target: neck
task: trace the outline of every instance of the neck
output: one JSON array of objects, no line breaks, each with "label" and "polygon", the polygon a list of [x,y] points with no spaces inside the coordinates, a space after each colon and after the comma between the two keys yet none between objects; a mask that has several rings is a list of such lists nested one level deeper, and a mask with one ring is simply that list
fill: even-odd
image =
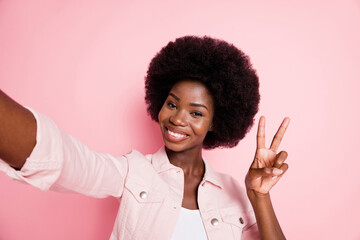
[{"label": "neck", "polygon": [[182,168],[183,171],[186,176],[197,176],[202,178],[204,174],[205,170],[205,166],[202,157],[202,148],[196,148],[189,150],[178,152],[173,151],[165,147],[166,152],[169,159],[170,163],[178,167]]}]

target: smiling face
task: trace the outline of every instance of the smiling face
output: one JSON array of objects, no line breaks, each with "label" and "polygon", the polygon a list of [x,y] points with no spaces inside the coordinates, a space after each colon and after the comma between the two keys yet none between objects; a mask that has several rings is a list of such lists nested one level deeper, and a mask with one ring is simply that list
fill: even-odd
[{"label": "smiling face", "polygon": [[212,123],[214,112],[213,98],[205,86],[201,82],[190,80],[184,80],[175,84],[169,92],[168,96],[163,105],[159,113],[158,118],[164,141],[166,147],[171,150],[177,152],[189,150],[196,148],[202,149],[201,148],[207,132],[212,130]]}]

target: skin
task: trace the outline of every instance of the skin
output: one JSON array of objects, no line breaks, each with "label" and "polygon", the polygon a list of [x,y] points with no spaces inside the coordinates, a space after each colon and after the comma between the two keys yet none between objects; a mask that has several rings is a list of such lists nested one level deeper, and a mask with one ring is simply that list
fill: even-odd
[{"label": "skin", "polygon": [[[185,181],[182,207],[190,209],[198,209],[197,198],[197,189],[204,175],[204,164],[202,158],[202,145],[207,132],[212,130],[212,122],[214,114],[214,106],[212,96],[203,84],[199,82],[186,79],[175,84],[170,91],[166,100],[158,115],[159,123],[163,137],[167,154],[170,162],[174,165],[183,169]],[[257,147],[254,159],[245,178],[245,183],[248,197],[253,207],[255,214],[260,234],[262,239],[286,239],[277,220],[271,201],[269,191],[280,179],[288,169],[288,165],[284,162],[288,156],[285,151],[277,152],[279,146],[290,121],[289,117],[284,119],[271,144],[270,148],[265,148],[265,117],[261,116],[259,122],[257,136]],[[186,137],[180,141],[173,141],[167,132],[169,130],[186,134]],[[198,106],[194,106],[194,103],[203,105],[204,107]]]},{"label": "skin", "polygon": [[29,157],[36,143],[36,121],[32,113],[28,110],[13,100],[3,92],[0,89],[0,158],[8,163],[8,164],[19,171],[24,164],[27,157]]},{"label": "skin", "polygon": [[288,156],[287,152],[283,151],[276,153],[281,142],[285,132],[290,122],[290,119],[286,117],[281,124],[272,141],[270,148],[265,148],[265,117],[261,116],[259,120],[257,135],[257,147],[254,158],[245,179],[245,183],[248,197],[253,207],[255,214],[260,234],[262,239],[286,239],[277,220],[270,198],[270,189],[278,182],[288,169],[288,164],[284,163]]},{"label": "skin", "polygon": [[[204,175],[205,168],[202,158],[202,145],[207,132],[212,130],[212,123],[214,112],[213,99],[205,86],[198,82],[189,80],[184,80],[174,85],[158,116],[161,130],[163,136],[167,154],[171,163],[183,169],[185,179],[183,207],[190,209],[198,209],[197,198],[197,189]],[[262,239],[286,239],[279,224],[272,206],[269,191],[282,177],[289,167],[285,162],[287,155],[285,151],[277,152],[279,146],[289,124],[290,118],[284,119],[269,148],[265,148],[265,117],[260,117],[257,136],[257,147],[254,159],[245,178],[245,183],[248,197],[253,207],[259,230]],[[0,158],[16,169],[20,170],[36,145],[36,121],[32,113],[13,100],[0,90]],[[186,134],[186,138],[180,141],[173,141],[167,134],[167,130],[180,131]],[[276,169],[281,169],[283,173],[276,173]]]},{"label": "skin", "polygon": [[[185,80],[178,83],[173,86],[163,106],[160,111],[158,116],[160,128],[162,133],[169,161],[176,166],[182,168],[185,182],[184,189],[184,196],[182,206],[189,209],[198,209],[197,196],[197,189],[204,175],[205,167],[202,158],[202,145],[207,132],[212,130],[212,121],[214,113],[213,102],[212,96],[204,86],[198,82],[189,80]],[[172,141],[167,135],[168,129],[186,134],[186,138],[180,141]]]}]

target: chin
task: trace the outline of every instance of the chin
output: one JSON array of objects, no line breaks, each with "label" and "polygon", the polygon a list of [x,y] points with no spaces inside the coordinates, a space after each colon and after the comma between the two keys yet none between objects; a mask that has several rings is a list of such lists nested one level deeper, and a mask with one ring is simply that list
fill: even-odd
[{"label": "chin", "polygon": [[202,149],[202,145],[189,146],[188,144],[184,143],[175,143],[168,141],[164,140],[165,147],[169,150],[173,151],[174,152],[183,152],[191,150],[198,148]]},{"label": "chin", "polygon": [[176,152],[181,152],[187,149],[187,147],[183,144],[169,142],[164,140],[165,147],[170,150]]}]

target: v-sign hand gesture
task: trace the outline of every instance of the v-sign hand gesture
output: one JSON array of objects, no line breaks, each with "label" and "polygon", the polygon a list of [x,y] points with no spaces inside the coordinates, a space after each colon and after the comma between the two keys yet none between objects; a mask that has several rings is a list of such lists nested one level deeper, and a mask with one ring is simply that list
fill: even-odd
[{"label": "v-sign hand gesture", "polygon": [[288,165],[284,162],[286,159],[288,154],[284,151],[277,153],[278,148],[280,144],[284,134],[289,124],[290,120],[289,118],[285,118],[282,123],[274,137],[272,142],[270,148],[265,148],[265,117],[261,116],[259,120],[258,130],[257,135],[257,147],[254,159],[247,174],[245,179],[245,183],[247,191],[252,191],[256,194],[268,194],[270,190],[279,180],[282,176],[288,169]]}]

